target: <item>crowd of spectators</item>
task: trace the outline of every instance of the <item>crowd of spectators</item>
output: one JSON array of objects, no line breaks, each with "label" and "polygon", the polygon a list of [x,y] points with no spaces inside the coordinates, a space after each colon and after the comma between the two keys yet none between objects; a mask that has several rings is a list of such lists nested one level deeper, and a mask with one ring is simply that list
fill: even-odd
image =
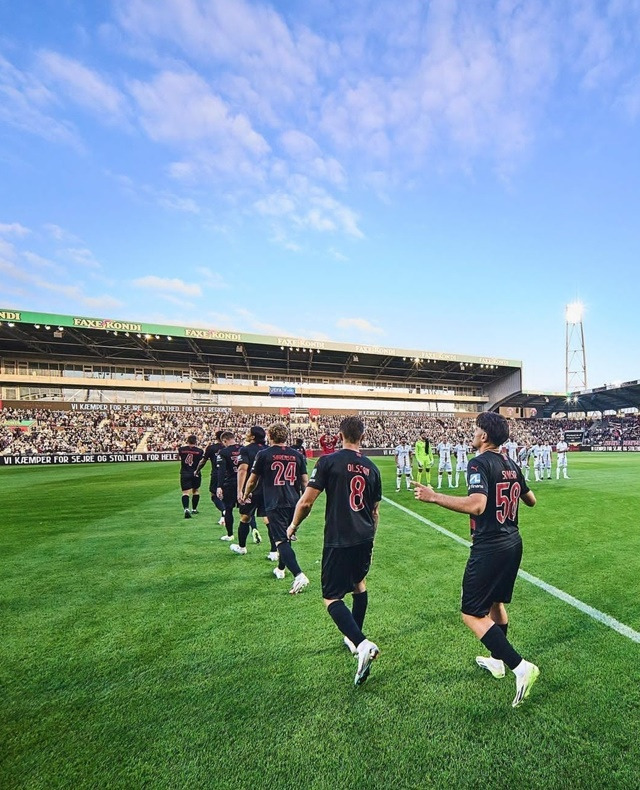
[{"label": "crowd of spectators", "polygon": [[[176,450],[190,433],[195,433],[203,446],[214,440],[216,430],[231,430],[240,442],[251,426],[282,422],[290,429],[290,439],[302,438],[307,449],[318,449],[321,434],[337,434],[341,417],[330,415],[309,416],[296,414],[231,412],[204,414],[156,411],[62,411],[33,408],[31,409],[0,409],[0,453],[19,454],[90,453],[149,451],[154,452]],[[475,420],[451,415],[434,416],[421,414],[396,412],[364,416],[366,431],[363,443],[364,448],[393,448],[405,437],[412,445],[424,430],[434,448],[442,441],[471,440]],[[511,437],[520,444],[548,443],[554,445],[566,430],[583,429],[586,442],[595,444],[605,441],[640,441],[640,420],[637,414],[622,418],[606,417],[601,420],[531,419],[509,420]]]}]

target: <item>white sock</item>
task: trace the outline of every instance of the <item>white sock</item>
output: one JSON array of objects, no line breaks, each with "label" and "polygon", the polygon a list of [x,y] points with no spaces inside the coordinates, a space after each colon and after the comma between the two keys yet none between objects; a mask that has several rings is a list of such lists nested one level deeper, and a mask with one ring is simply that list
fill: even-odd
[{"label": "white sock", "polygon": [[528,661],[522,659],[522,661],[512,670],[517,677],[523,677],[526,673],[530,665]]}]

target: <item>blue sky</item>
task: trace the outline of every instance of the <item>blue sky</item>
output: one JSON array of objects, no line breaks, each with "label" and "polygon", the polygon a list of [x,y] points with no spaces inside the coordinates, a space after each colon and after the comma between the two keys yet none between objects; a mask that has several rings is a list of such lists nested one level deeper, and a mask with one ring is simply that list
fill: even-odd
[{"label": "blue sky", "polygon": [[0,307],[192,325],[523,359],[526,389],[564,389],[564,305],[578,298],[584,302],[589,386],[640,378],[638,299],[640,280],[640,2],[636,0],[480,0],[247,2],[243,0],[40,0],[36,3],[0,2]]}]

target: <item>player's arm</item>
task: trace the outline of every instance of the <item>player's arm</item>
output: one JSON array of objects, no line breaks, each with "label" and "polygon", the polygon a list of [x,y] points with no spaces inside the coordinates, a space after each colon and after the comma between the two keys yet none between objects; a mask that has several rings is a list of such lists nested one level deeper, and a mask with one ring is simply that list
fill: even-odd
[{"label": "player's arm", "polygon": [[411,481],[415,488],[415,498],[419,501],[434,504],[452,511],[470,515],[481,515],[486,508],[487,496],[481,493],[473,493],[465,497],[452,496],[441,494],[433,489],[431,486],[427,486]]},{"label": "player's arm", "polygon": [[307,486],[298,502],[290,525],[287,530],[287,538],[290,539],[297,531],[302,521],[307,518],[313,506],[321,491],[316,488]]},{"label": "player's arm", "polygon": [[216,467],[217,473],[217,477],[216,494],[219,499],[223,500],[223,484],[225,472],[224,468],[225,464],[223,457],[219,454],[217,458]]},{"label": "player's arm", "polygon": [[238,465],[237,474],[237,500],[242,504],[242,500],[250,495],[245,490],[245,483],[247,479],[247,474],[249,467],[248,463],[243,462]]},{"label": "player's arm", "polygon": [[379,508],[380,502],[375,502],[373,508],[372,513],[374,525],[374,536],[376,533],[378,528],[379,520]]},{"label": "player's arm", "polygon": [[[260,476],[253,472],[250,475],[245,487],[244,488],[244,497],[246,500],[255,489],[258,483]],[[246,476],[246,469],[244,475]],[[240,487],[237,489],[240,491]],[[240,471],[237,473],[240,474]]]},{"label": "player's arm", "polygon": [[521,500],[526,506],[530,507],[534,507],[536,503],[536,498],[533,492],[530,490],[521,496]]},{"label": "player's arm", "polygon": [[306,490],[309,478],[308,473],[307,475],[306,473],[301,475],[301,493],[304,493]]}]

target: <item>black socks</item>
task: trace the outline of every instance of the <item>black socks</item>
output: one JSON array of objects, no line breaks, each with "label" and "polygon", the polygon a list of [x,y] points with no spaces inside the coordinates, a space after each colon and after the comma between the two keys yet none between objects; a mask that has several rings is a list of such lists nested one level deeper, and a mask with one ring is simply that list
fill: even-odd
[{"label": "black socks", "polygon": [[512,670],[522,661],[522,658],[512,646],[507,639],[503,627],[494,623],[481,639],[481,641],[490,652],[492,657],[501,660]]}]

